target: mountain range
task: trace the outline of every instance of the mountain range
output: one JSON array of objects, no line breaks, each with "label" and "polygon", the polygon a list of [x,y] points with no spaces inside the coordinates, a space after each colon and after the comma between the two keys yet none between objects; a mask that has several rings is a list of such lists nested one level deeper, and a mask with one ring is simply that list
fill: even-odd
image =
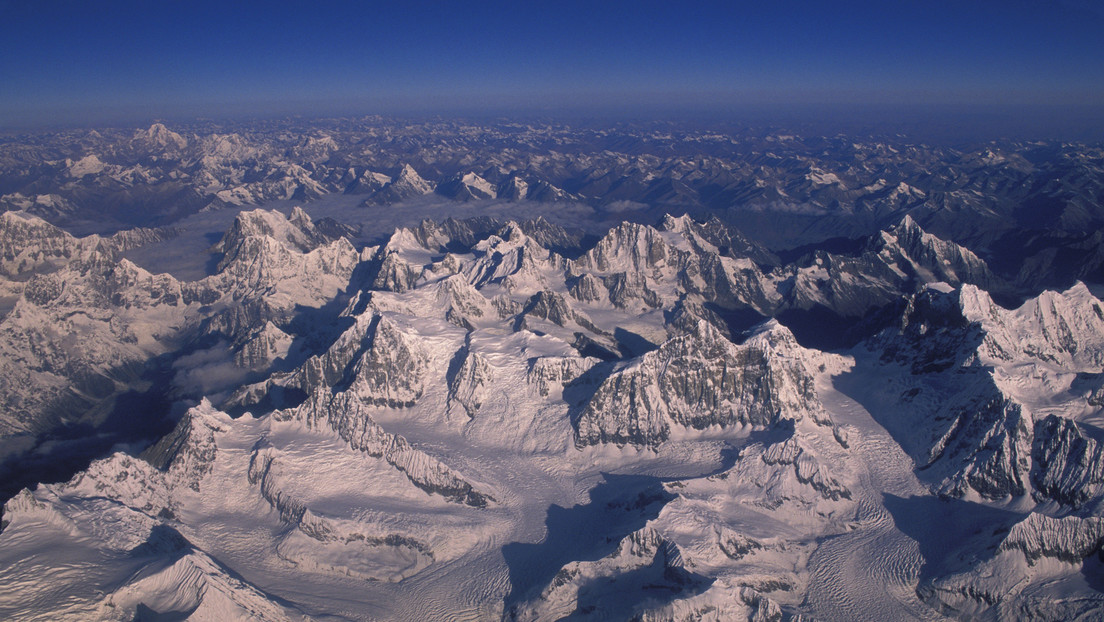
[{"label": "mountain range", "polygon": [[[9,210],[0,215],[0,492],[0,617],[12,619],[374,619],[638,620],[1094,619],[1104,605],[1104,304],[1099,297],[1100,148],[1084,145],[994,144],[968,149],[888,142],[644,125],[604,129],[543,125],[398,124],[356,120],[301,128],[280,124],[237,131],[108,130],[13,138],[0,145],[0,181]],[[154,256],[180,257],[192,237],[203,242],[198,279],[152,270]],[[382,234],[373,218],[386,212],[408,220]],[[471,216],[422,219],[429,208]]]}]

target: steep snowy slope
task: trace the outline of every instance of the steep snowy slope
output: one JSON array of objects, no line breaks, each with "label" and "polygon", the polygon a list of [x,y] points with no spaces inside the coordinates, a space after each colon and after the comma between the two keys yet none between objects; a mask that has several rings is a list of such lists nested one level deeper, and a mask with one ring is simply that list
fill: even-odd
[{"label": "steep snowy slope", "polygon": [[992,535],[953,542],[940,563],[929,559],[928,581],[920,586],[921,593],[948,611],[964,615],[1020,615],[1029,610],[1048,618],[1080,615],[1104,604],[1100,594],[1084,586],[1097,573],[1094,555],[1100,548],[1095,523],[1103,506],[1099,481],[1100,457],[1097,447],[1100,406],[1092,402],[1092,379],[1100,375],[1103,317],[1095,311],[1102,305],[1081,284],[1065,292],[1046,292],[1015,310],[1002,309],[977,287],[932,288],[911,300],[899,326],[874,339],[870,345],[882,354],[876,362],[860,351],[855,383],[864,372],[884,378],[882,391],[866,390],[858,394],[915,460],[919,476],[963,516],[991,514]]}]

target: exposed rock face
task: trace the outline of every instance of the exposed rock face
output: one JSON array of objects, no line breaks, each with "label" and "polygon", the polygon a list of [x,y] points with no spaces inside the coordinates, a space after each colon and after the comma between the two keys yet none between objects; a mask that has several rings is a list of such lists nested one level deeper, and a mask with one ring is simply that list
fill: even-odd
[{"label": "exposed rock face", "polygon": [[637,273],[650,272],[668,264],[669,257],[672,253],[659,231],[647,226],[633,223],[623,223],[612,230],[574,264],[579,273],[606,273],[630,270]]},{"label": "exposed rock face", "polygon": [[605,296],[605,289],[600,279],[588,273],[578,277],[570,289],[570,294],[575,298],[583,302],[600,302]]},{"label": "exposed rock face", "polygon": [[173,131],[161,123],[154,123],[146,130],[136,130],[132,140],[138,146],[168,152],[178,151],[187,148],[188,140],[178,133]]},{"label": "exposed rock face", "polygon": [[696,332],[669,340],[657,350],[646,354],[624,369],[613,374],[601,385],[577,422],[576,443],[581,446],[603,443],[629,444],[657,446],[670,436],[672,425],[702,430],[715,426],[721,428],[742,425],[765,427],[784,419],[798,419],[809,416],[815,420],[824,419],[810,373],[799,355],[789,358],[789,354],[800,348],[786,329],[774,322],[769,323],[743,345],[735,346],[709,324],[702,322]]},{"label": "exposed rock face", "polygon": [[872,239],[869,248],[887,259],[887,263],[899,266],[911,266],[916,277],[924,282],[939,281],[954,285],[969,284],[988,290],[999,285],[998,279],[984,262],[971,251],[957,244],[943,240],[924,231],[911,217],[906,215],[899,224]]},{"label": "exposed rock face", "polygon": [[216,434],[227,431],[230,422],[228,417],[217,411],[205,400],[200,406],[190,409],[185,415],[172,433],[144,452],[142,457],[153,466],[168,473],[176,485],[185,485],[199,493],[201,480],[211,471],[217,452]]},{"label": "exposed rock face", "polygon": [[1099,551],[1104,543],[1104,518],[1096,516],[1084,518],[1073,516],[1062,518],[1054,518],[1038,513],[1032,513],[1027,518],[1013,526],[1010,532],[1000,546],[1001,551],[1012,550],[1021,551],[1031,564],[1043,558],[1052,558],[1071,563],[1079,563],[1085,558]]},{"label": "exposed rock face", "polygon": [[277,453],[261,443],[251,454],[247,473],[247,477],[250,484],[258,486],[261,495],[279,515],[282,522],[298,525],[306,515],[307,507],[303,502],[280,489],[280,482],[282,475]]},{"label": "exposed rock face", "polygon": [[466,351],[460,366],[449,385],[448,399],[450,408],[454,404],[459,405],[468,417],[474,418],[487,395],[487,386],[492,380],[492,369],[485,357],[477,352]]},{"label": "exposed rock face", "polygon": [[379,190],[392,181],[390,177],[384,174],[365,169],[358,173],[351,168],[341,177],[341,181],[347,183],[343,190],[344,194],[371,194]]},{"label": "exposed rock face", "polygon": [[917,461],[931,474],[941,474],[935,488],[940,494],[962,497],[971,489],[989,499],[1022,496],[1034,490],[1037,495],[1077,507],[1097,495],[1096,443],[1079,432],[1074,423],[1051,416],[1035,422],[1030,404],[1040,399],[1028,376],[1033,376],[1056,388],[1063,386],[1051,376],[1073,372],[1096,373],[1099,365],[1099,319],[1091,309],[1096,302],[1082,285],[1062,294],[1049,292],[1015,310],[1002,309],[974,285],[966,285],[955,291],[931,287],[909,300],[898,328],[874,340],[885,361],[907,365],[916,379],[905,403],[918,394],[935,395],[934,413],[925,417],[930,429],[930,443],[917,445]]},{"label": "exposed rock face", "polygon": [[374,457],[382,458],[404,473],[413,484],[429,493],[439,494],[452,501],[476,507],[484,507],[493,499],[477,491],[457,473],[439,461],[414,448],[402,437],[385,432],[371,417],[369,408],[360,397],[347,391],[330,396],[325,390],[315,393],[295,410],[278,413],[277,418],[300,420],[312,429],[326,424],[353,448]]},{"label": "exposed rock face", "polygon": [[370,344],[357,361],[352,371],[352,382],[349,389],[362,399],[375,403],[384,403],[392,406],[413,404],[422,394],[428,362],[428,355],[415,339],[405,334],[394,324],[384,317],[377,322]]},{"label": "exposed rock face", "polygon": [[225,254],[220,269],[234,260],[236,256],[242,254],[241,246],[247,238],[267,237],[276,241],[286,248],[296,250],[301,253],[307,253],[335,240],[318,230],[309,216],[297,205],[288,217],[277,211],[261,210],[254,210],[239,213],[231,227],[214,247],[214,250]]},{"label": "exposed rock face", "polygon": [[646,586],[653,589],[661,587],[675,595],[683,591],[694,592],[700,579],[686,570],[678,547],[651,528],[644,528],[626,535],[610,555],[595,561],[570,563],[561,569],[539,598],[512,612],[511,617],[516,620],[538,620],[558,618],[581,609],[596,615],[625,615],[625,606],[630,606],[638,617],[655,605],[644,599],[633,598],[633,605],[603,597],[603,593],[588,588],[599,580],[608,583],[623,583],[622,589],[635,596],[643,574],[647,576]]},{"label": "exposed rock face", "polygon": [[[101,250],[98,245],[57,260],[68,262],[34,275],[23,282],[7,283],[19,296],[0,323],[0,400],[5,414],[0,417],[0,433],[44,432],[63,422],[77,420],[93,407],[139,381],[152,359],[178,345],[186,326],[186,316],[198,306],[190,290],[168,275],[152,275],[127,260],[117,260],[112,249]],[[67,243],[74,247],[90,243],[67,237]]]},{"label": "exposed rock face", "polygon": [[22,212],[4,212],[0,217],[0,263],[6,276],[10,277],[35,271],[52,263],[66,262],[78,252],[82,246],[87,246],[58,228],[41,219]]},{"label": "exposed rock face", "polygon": [[899,224],[871,237],[860,251],[850,254],[835,254],[819,250],[798,264],[775,269],[771,275],[784,298],[783,308],[807,310],[823,306],[845,317],[863,317],[868,311],[893,304],[901,295],[925,284],[945,283],[956,287],[967,283],[1002,292],[1008,287],[993,275],[985,263],[965,247],[939,239],[925,232],[907,215]]},{"label": "exposed rock face", "polygon": [[561,278],[566,266],[566,260],[545,248],[529,237],[518,224],[511,222],[493,234],[475,244],[472,249],[477,260],[463,267],[462,274],[478,290],[490,285],[501,285],[509,292],[528,296],[548,288],[550,277]]},{"label": "exposed rock face", "polygon": [[958,497],[964,496],[968,487],[989,499],[999,499],[1011,496],[1021,496],[1026,494],[1031,461],[1032,421],[1019,405],[1006,399],[996,398],[988,400],[978,400],[959,410],[945,433],[931,448],[931,463],[941,459],[960,466],[939,486],[939,493]]},{"label": "exposed rock face", "polygon": [[379,270],[372,284],[374,289],[397,292],[401,293],[412,289],[421,275],[421,269],[411,265],[402,260],[398,254],[389,245],[384,251]]},{"label": "exposed rock face", "polygon": [[558,357],[547,356],[530,359],[526,377],[528,382],[536,387],[540,395],[545,396],[563,391],[564,387],[581,376],[598,362],[598,359],[585,357]]},{"label": "exposed rock face", "polygon": [[428,360],[428,355],[413,336],[405,334],[387,317],[369,313],[357,317],[355,323],[340,336],[335,344],[323,355],[311,357],[294,373],[276,379],[275,384],[299,389],[310,395],[322,387],[335,387],[352,392],[367,403],[398,407],[412,405],[422,394]]},{"label": "exposed rock face", "polygon": [[849,490],[829,474],[827,465],[822,465],[816,457],[803,446],[797,436],[792,436],[785,441],[767,446],[760,456],[761,461],[768,466],[783,465],[792,466],[794,475],[798,482],[810,486],[826,499],[833,501],[852,498]]},{"label": "exposed rock face", "polygon": [[1035,423],[1032,456],[1031,482],[1039,496],[1058,501],[1064,505],[1078,509],[1091,500],[1098,499],[1104,491],[1104,448],[1095,440],[1085,435],[1076,423],[1054,415],[1050,415]]},{"label": "exposed rock face", "polygon": [[718,222],[699,224],[688,218],[666,218],[663,231],[639,225],[625,224],[611,230],[597,245],[572,263],[573,274],[580,275],[571,292],[579,301],[598,300],[593,278],[600,275],[611,302],[623,309],[664,306],[681,294],[690,294],[729,309],[752,309],[765,316],[789,310],[827,309],[838,316],[858,318],[875,309],[891,304],[904,292],[924,283],[947,282],[953,285],[969,282],[991,287],[998,282],[981,259],[963,247],[934,238],[909,219],[870,240],[864,249],[851,256],[818,251],[801,263],[781,267],[777,258]]},{"label": "exposed rock face", "polygon": [[444,309],[444,319],[456,325],[473,331],[477,325],[497,322],[502,315],[494,306],[492,302],[488,300],[464,279],[458,275],[454,275],[443,280],[439,284],[436,298],[440,309]]},{"label": "exposed rock face", "polygon": [[497,189],[487,181],[473,172],[469,172],[444,181],[436,186],[435,192],[442,195],[458,201],[467,201],[493,199],[497,197]]},{"label": "exposed rock face", "polygon": [[278,360],[287,356],[293,341],[293,337],[280,329],[269,320],[263,328],[250,334],[245,342],[235,352],[235,364],[244,369],[263,371],[268,369]]},{"label": "exposed rock face", "polygon": [[[251,573],[299,595],[288,583],[316,577],[310,588],[340,580],[408,600],[396,616],[427,611],[403,586],[381,591],[366,581],[402,581],[444,561],[483,559],[498,545],[520,592],[510,594],[506,616],[541,619],[574,615],[631,615],[648,620],[771,619],[830,609],[816,601],[822,575],[843,551],[874,561],[870,546],[888,546],[904,560],[892,578],[963,612],[985,614],[1016,585],[1081,590],[1076,567],[1101,548],[1104,466],[1096,422],[1101,413],[1104,312],[1085,286],[1040,296],[1016,310],[1002,309],[977,285],[992,277],[975,255],[931,237],[909,220],[838,255],[820,250],[789,266],[720,224],[668,217],[660,228],[620,225],[586,253],[581,237],[546,223],[424,222],[360,252],[297,209],[288,217],[269,212],[244,212],[220,244],[220,273],[192,284],[148,273],[118,256],[118,249],[147,238],[66,239],[36,255],[8,243],[9,261],[30,271],[0,284],[11,308],[0,324],[0,398],[36,381],[36,396],[8,400],[6,414],[50,404],[91,411],[143,377],[131,363],[202,342],[217,345],[185,356],[171,371],[231,369],[261,379],[227,400],[241,417],[233,420],[204,401],[140,459],[120,453],[94,463],[71,481],[18,496],[5,511],[5,546],[64,540],[116,564],[120,584],[157,595],[161,586],[132,580],[136,555],[209,556],[211,577],[221,577],[223,552]],[[903,311],[893,327],[842,355],[805,348],[781,321],[750,318],[822,307],[847,318],[882,305],[901,296]],[[886,493],[994,513],[994,527],[960,536],[971,545],[939,562],[923,529],[893,512]],[[593,493],[592,480],[620,468],[624,497]],[[450,567],[439,565],[418,584],[435,591]],[[201,535],[212,521],[228,545]],[[560,546],[546,568],[530,560]],[[1007,599],[1027,611],[1034,601],[1015,593]],[[81,172],[110,163],[70,161]]]},{"label": "exposed rock face", "polygon": [[987,293],[973,286],[964,286],[960,292],[963,315],[984,328],[986,335],[982,354],[995,363],[1015,360],[1023,357],[1077,371],[1098,372],[1104,369],[1104,310],[1104,303],[1094,297],[1082,282],[1063,292],[1047,291],[1014,310],[1007,310],[995,304]]},{"label": "exposed rock face", "polygon": [[[218,266],[218,274],[207,280],[220,290],[232,290],[241,298],[250,297],[259,299],[277,312],[295,304],[312,303],[315,307],[335,297],[338,291],[346,287],[353,270],[359,260],[359,254],[345,238],[330,239],[315,228],[308,215],[297,208],[288,220],[278,212],[258,210],[241,214],[217,246],[224,254]],[[266,296],[257,296],[262,291]]]},{"label": "exposed rock face", "polygon": [[739,231],[725,224],[715,216],[702,223],[697,222],[688,216],[676,217],[668,215],[664,218],[663,227],[666,231],[677,232],[686,235],[692,246],[701,251],[712,252],[735,259],[749,258],[759,266],[766,267],[780,265],[780,260],[764,246],[750,239]]}]

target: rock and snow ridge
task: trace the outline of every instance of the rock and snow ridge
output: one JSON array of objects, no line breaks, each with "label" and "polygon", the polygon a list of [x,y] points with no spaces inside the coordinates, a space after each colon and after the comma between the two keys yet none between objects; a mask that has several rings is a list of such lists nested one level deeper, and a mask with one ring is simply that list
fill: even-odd
[{"label": "rock and snow ridge", "polygon": [[1081,283],[1064,292],[1046,292],[1013,310],[996,305],[985,291],[969,284],[955,290],[945,286],[932,287],[911,299],[898,326],[874,338],[866,347],[880,355],[880,364],[897,370],[882,395],[870,398],[884,414],[879,419],[913,457],[921,480],[950,505],[979,504],[1002,509],[991,522],[994,530],[989,543],[958,543],[957,560],[918,588],[921,595],[947,612],[963,615],[1021,615],[1033,607],[1049,616],[1075,616],[1101,606],[1097,596],[1087,595],[1067,600],[1053,596],[1063,589],[1077,590],[1078,581],[1061,568],[1091,568],[1093,556],[1101,550],[1099,518],[1104,506],[1100,475],[1104,460],[1099,448],[1101,407],[1092,400],[1101,370],[1102,303]]},{"label": "rock and snow ridge", "polygon": [[[453,222],[397,230],[384,245],[361,250],[320,230],[299,208],[288,217],[275,212],[243,212],[216,248],[224,255],[217,274],[190,284],[107,260],[93,244],[37,228],[48,241],[40,252],[11,251],[10,265],[42,273],[7,285],[21,298],[0,327],[17,336],[36,315],[98,310],[83,326],[113,356],[129,343],[135,360],[171,350],[181,339],[221,338],[221,345],[190,354],[200,367],[219,348],[234,352],[228,364],[254,374],[187,409],[170,433],[139,457],[117,451],[62,482],[19,493],[5,505],[0,538],[0,617],[199,615],[420,619],[490,618],[539,619],[629,611],[648,620],[882,617],[906,610],[917,617],[1008,615],[1009,611],[1076,612],[1104,604],[1100,594],[1079,580],[1104,542],[1101,434],[1104,312],[1085,286],[1045,293],[1015,310],[1002,309],[987,296],[985,263],[906,220],[853,257],[819,255],[822,264],[784,265],[718,224],[669,217],[658,227],[622,224],[572,260],[548,248],[565,234],[544,223],[484,225]],[[725,318],[746,310],[768,317],[807,303],[813,291],[862,292],[864,282],[881,284],[871,298],[821,296],[846,316],[890,297],[908,296],[898,323],[850,351],[828,353],[803,345],[779,319],[764,319],[748,329]],[[937,531],[900,506],[943,504],[968,527],[946,544],[954,558],[944,564]],[[878,576],[894,582],[883,596],[846,590]],[[135,342],[111,331],[114,308],[124,308]],[[172,324],[173,335],[140,334],[132,327]],[[303,330],[302,309],[333,325]],[[1000,518],[981,536],[969,516]],[[27,233],[26,217],[8,215],[12,231]],[[879,543],[890,546],[901,563],[888,565]],[[10,361],[30,350],[12,339]],[[70,571],[98,558],[94,574]],[[823,591],[842,583],[834,604]]]},{"label": "rock and snow ridge", "polygon": [[806,418],[831,426],[831,420],[819,405],[813,380],[814,369],[825,356],[800,348],[789,331],[772,319],[739,346],[732,344],[708,323],[700,323],[692,333],[676,337],[606,378],[590,400],[577,422],[576,443],[581,446],[608,443],[656,446],[671,437],[673,429],[704,429],[749,426],[766,428],[783,421]]},{"label": "rock and snow ridge", "polygon": [[1104,222],[1100,201],[1102,181],[1099,145],[1005,141],[952,149],[917,143],[903,135],[860,138],[687,127],[675,132],[662,123],[628,124],[602,129],[561,124],[369,118],[358,119],[266,121],[262,123],[152,124],[148,129],[106,128],[11,136],[0,145],[0,165],[7,190],[0,198],[0,211],[22,209],[72,225],[101,223],[105,228],[172,224],[183,216],[230,206],[256,206],[278,200],[306,201],[350,193],[378,205],[481,196],[492,206],[518,201],[526,212],[551,214],[578,207],[602,222],[625,215],[645,223],[670,212],[718,215],[776,249],[874,235],[908,215],[928,231],[993,258],[992,270],[1030,288],[1065,287],[1075,279],[1100,280],[1103,255],[1098,231]]}]

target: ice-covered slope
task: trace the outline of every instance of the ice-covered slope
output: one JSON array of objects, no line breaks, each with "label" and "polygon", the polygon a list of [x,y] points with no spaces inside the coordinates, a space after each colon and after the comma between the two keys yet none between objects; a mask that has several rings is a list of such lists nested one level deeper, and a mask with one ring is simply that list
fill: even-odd
[{"label": "ice-covered slope", "polygon": [[[55,539],[111,537],[100,546],[118,553],[103,563],[99,578],[69,577],[79,588],[111,594],[100,606],[132,612],[138,604],[161,614],[191,610],[237,616],[250,609],[258,619],[277,619],[287,604],[245,582],[219,558],[252,574],[268,567],[297,569],[307,583],[335,575],[363,580],[396,581],[434,563],[456,557],[478,540],[481,529],[477,515],[488,502],[451,470],[414,449],[400,437],[385,433],[353,402],[317,398],[296,409],[262,419],[231,419],[204,402],[187,413],[175,432],[147,452],[144,460],[118,454],[96,463],[70,482],[19,495],[6,506],[4,536],[10,551],[45,548]],[[0,582],[12,587],[29,564],[50,564],[47,556],[27,558],[22,567],[10,568]],[[33,612],[18,606],[40,606],[13,593],[4,598],[9,614],[17,617]],[[68,606],[78,612],[97,603],[73,599]],[[62,602],[54,612],[68,616]],[[61,534],[38,528],[45,523]]]}]

